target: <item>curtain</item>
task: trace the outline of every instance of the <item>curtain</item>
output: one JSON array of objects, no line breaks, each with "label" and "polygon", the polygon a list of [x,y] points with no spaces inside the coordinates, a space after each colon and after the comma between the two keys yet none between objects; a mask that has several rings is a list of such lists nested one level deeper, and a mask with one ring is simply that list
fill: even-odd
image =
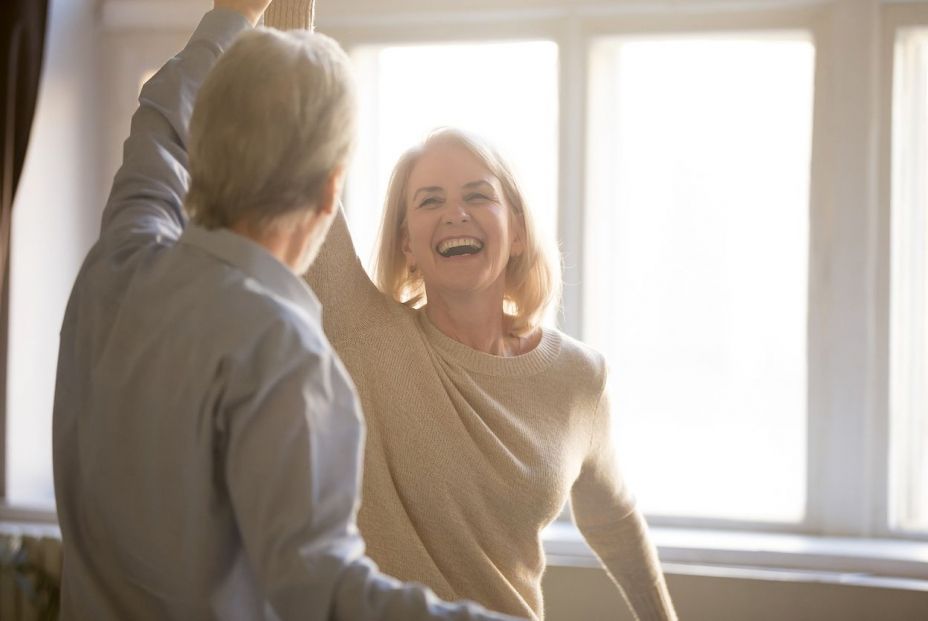
[{"label": "curtain", "polygon": [[[13,200],[25,157],[38,90],[42,62],[47,16],[48,0],[0,0],[0,455],[4,454],[6,392],[10,235]],[[0,458],[0,497],[4,496],[5,467]]]}]

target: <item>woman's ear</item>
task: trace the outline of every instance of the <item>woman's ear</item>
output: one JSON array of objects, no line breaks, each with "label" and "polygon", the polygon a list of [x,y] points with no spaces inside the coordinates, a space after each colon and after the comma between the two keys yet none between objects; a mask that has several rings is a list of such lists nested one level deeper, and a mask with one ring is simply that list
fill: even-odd
[{"label": "woman's ear", "polygon": [[406,259],[406,265],[408,270],[414,273],[417,268],[414,256],[411,249],[408,228],[404,223],[400,230],[400,247]]},{"label": "woman's ear", "polygon": [[510,257],[516,257],[521,256],[525,249],[525,229],[524,218],[521,213],[515,214],[510,218],[511,230]]}]

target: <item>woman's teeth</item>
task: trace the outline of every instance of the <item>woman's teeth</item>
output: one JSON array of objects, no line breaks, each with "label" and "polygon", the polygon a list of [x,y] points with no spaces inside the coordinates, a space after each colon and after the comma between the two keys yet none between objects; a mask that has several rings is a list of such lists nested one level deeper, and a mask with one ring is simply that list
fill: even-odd
[{"label": "woman's teeth", "polygon": [[467,254],[473,254],[480,251],[483,247],[483,243],[475,238],[464,237],[445,240],[438,245],[437,250],[443,257],[449,257]]}]

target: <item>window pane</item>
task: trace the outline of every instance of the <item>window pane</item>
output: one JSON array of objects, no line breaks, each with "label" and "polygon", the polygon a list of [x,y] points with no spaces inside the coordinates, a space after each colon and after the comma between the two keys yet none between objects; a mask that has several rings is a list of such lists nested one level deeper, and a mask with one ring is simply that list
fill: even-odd
[{"label": "window pane", "polygon": [[500,151],[513,168],[529,206],[543,232],[553,237],[556,229],[557,157],[557,45],[547,41],[528,42],[362,47],[352,54],[358,71],[361,101],[360,140],[346,191],[346,209],[359,256],[366,260],[371,256],[390,173],[401,153],[439,126],[453,126],[481,135]]},{"label": "window pane", "polygon": [[891,519],[894,527],[928,531],[928,245],[928,121],[928,29],[901,31],[896,41],[893,107],[891,290],[890,400],[891,416]]},{"label": "window pane", "polygon": [[804,517],[806,464],[806,354],[809,178],[813,97],[814,47],[803,34],[770,34],[707,38],[613,39],[599,42],[594,48],[590,109],[588,206],[584,317],[585,338],[608,356],[620,459],[645,511],[652,514],[792,522]]}]

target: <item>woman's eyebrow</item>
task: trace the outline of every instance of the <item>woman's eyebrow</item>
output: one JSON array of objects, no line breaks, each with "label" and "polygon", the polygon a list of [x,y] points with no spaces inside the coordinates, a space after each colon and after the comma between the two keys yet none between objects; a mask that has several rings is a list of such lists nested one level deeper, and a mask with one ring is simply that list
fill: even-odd
[{"label": "woman's eyebrow", "polygon": [[443,192],[443,188],[436,186],[429,186],[420,188],[415,192],[413,196],[413,201],[421,193],[428,193]]},{"label": "woman's eyebrow", "polygon": [[496,191],[488,181],[484,180],[477,180],[466,183],[462,186],[464,190],[470,189],[474,189],[478,187],[484,186],[488,188],[492,191]]}]

